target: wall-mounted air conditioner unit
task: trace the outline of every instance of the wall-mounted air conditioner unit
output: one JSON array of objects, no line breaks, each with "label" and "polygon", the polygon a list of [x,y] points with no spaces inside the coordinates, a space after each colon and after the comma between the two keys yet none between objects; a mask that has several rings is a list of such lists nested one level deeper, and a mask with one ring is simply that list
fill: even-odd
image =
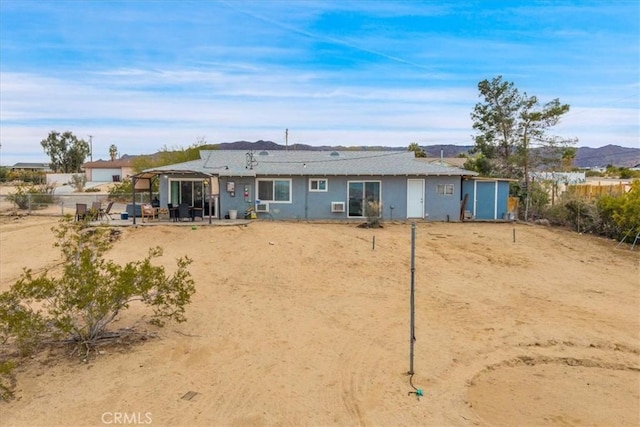
[{"label": "wall-mounted air conditioner unit", "polygon": [[270,204],[261,202],[256,204],[256,212],[268,213],[269,211],[269,205]]},{"label": "wall-mounted air conditioner unit", "polygon": [[331,212],[345,212],[345,202],[331,202]]}]

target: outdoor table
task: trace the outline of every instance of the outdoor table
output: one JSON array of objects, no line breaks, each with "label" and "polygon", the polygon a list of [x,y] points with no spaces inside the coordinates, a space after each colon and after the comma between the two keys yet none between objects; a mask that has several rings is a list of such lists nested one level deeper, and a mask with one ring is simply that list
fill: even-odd
[{"label": "outdoor table", "polygon": [[203,218],[202,213],[203,215],[203,208],[197,207],[190,207],[190,210],[191,220],[194,221],[196,216],[200,217],[201,219]]}]

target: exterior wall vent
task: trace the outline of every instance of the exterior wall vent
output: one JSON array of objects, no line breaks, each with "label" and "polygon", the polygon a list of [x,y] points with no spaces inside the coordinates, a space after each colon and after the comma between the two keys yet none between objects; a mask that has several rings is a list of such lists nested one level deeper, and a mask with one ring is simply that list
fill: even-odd
[{"label": "exterior wall vent", "polygon": [[259,203],[257,204],[256,205],[256,212],[268,213],[269,211],[269,204],[267,203]]}]

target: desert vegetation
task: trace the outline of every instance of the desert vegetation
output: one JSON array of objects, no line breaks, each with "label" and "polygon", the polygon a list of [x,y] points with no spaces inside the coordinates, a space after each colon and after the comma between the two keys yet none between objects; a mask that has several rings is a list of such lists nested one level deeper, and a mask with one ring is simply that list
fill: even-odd
[{"label": "desert vegetation", "polygon": [[27,268],[10,289],[0,294],[0,342],[6,350],[0,354],[0,378],[4,378],[0,390],[2,398],[9,398],[11,391],[11,369],[20,356],[30,355],[51,344],[69,344],[71,351],[85,361],[105,338],[111,339],[119,337],[119,331],[107,330],[117,316],[134,302],[139,302],[151,309],[150,322],[161,327],[168,321],[182,322],[186,320],[185,311],[195,290],[194,282],[188,270],[191,259],[185,256],[177,259],[177,266],[173,274],[167,275],[163,266],[153,264],[153,259],[162,255],[162,250],[159,246],[151,248],[143,259],[120,265],[104,257],[121,232],[111,228],[89,228],[86,222],[72,222],[70,217],[65,217],[53,229],[55,237],[55,247],[59,248],[62,256],[61,263],[38,274]]}]

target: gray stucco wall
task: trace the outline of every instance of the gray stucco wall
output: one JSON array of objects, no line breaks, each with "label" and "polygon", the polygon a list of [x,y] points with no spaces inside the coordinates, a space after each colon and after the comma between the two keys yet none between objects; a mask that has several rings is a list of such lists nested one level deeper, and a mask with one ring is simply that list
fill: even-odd
[{"label": "gray stucco wall", "polygon": [[[351,218],[357,221],[358,217],[348,217],[348,182],[353,181],[379,181],[381,184],[382,220],[398,219],[402,220],[407,218],[407,179],[424,179],[425,189],[423,197],[425,209],[425,219],[431,221],[458,221],[461,196],[461,179],[457,176],[427,177],[405,176],[388,176],[384,177],[366,176],[317,176],[311,177],[297,176],[295,177],[276,177],[292,180],[292,203],[269,202],[271,212],[258,214],[259,218],[314,220],[323,219],[345,220]],[[256,195],[256,179],[252,177],[221,177],[219,181],[219,218],[223,218],[232,210],[237,210],[238,218],[242,218],[247,208],[255,205]],[[309,192],[309,178],[325,178],[329,181],[327,191]],[[166,206],[168,192],[167,179],[160,179],[160,200],[162,206]],[[453,184],[454,191],[452,195],[442,195],[437,192],[437,184]],[[331,212],[331,202],[345,202],[345,212]],[[227,191],[228,182],[233,182],[235,194]],[[245,189],[249,191],[245,198]]]},{"label": "gray stucco wall", "polygon": [[[460,214],[461,188],[461,180],[459,176],[435,176],[433,177],[427,177],[426,181],[425,198],[425,219],[432,221],[459,221]],[[437,193],[437,186],[440,184],[453,184],[453,195],[442,195]]]}]

